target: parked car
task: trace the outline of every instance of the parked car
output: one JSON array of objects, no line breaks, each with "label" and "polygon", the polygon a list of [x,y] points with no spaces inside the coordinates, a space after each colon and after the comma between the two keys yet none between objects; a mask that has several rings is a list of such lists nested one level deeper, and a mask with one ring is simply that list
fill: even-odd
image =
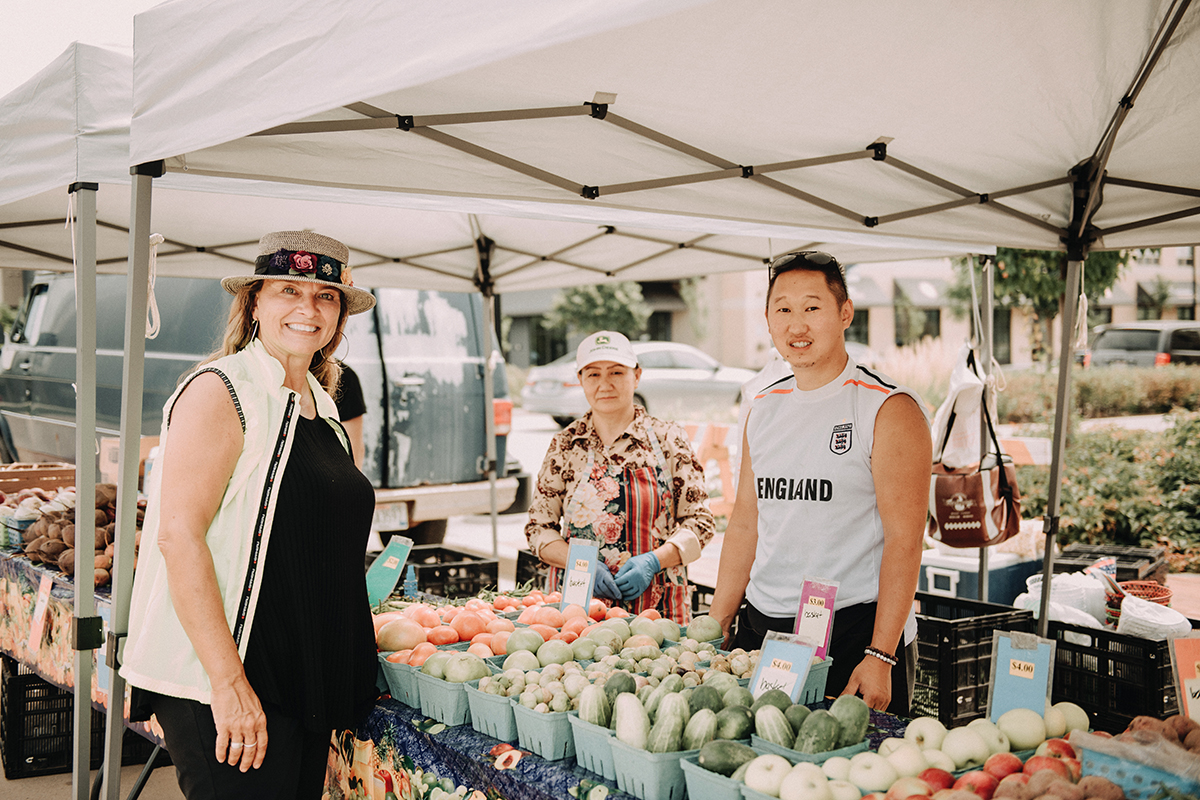
[{"label": "parked car", "polygon": [[[358,374],[368,410],[363,420],[364,472],[376,488],[375,526],[386,539],[389,532],[404,531],[418,543],[440,543],[448,516],[489,512],[491,495],[485,473],[484,362],[481,352],[482,304],[479,295],[378,288],[375,312],[350,317],[339,356]],[[75,296],[71,274],[36,274],[0,355],[0,435],[8,446],[10,461],[75,461]],[[158,436],[163,406],[181,378],[215,347],[224,328],[231,297],[216,280],[159,278],[154,288],[161,319],[160,334],[146,343],[142,435]],[[114,275],[97,277],[97,432],[100,437],[119,436],[126,278]],[[505,465],[497,481],[498,508],[515,512],[528,508],[528,477],[516,462],[505,463],[505,447],[511,408],[503,360],[493,351],[498,463]]]},{"label": "parked car", "polygon": [[[633,347],[643,371],[634,401],[656,417],[679,420],[734,420],[742,384],[754,376],[754,371],[724,366],[697,348],[685,344],[659,341],[633,342]],[[528,411],[550,414],[559,425],[565,426],[589,409],[577,376],[572,352],[546,365],[531,368],[521,395],[523,408]]]},{"label": "parked car", "polygon": [[1149,321],[1096,325],[1092,347],[1082,354],[1084,367],[1117,366],[1163,366],[1169,364],[1200,364],[1200,322],[1183,320],[1168,321]]}]

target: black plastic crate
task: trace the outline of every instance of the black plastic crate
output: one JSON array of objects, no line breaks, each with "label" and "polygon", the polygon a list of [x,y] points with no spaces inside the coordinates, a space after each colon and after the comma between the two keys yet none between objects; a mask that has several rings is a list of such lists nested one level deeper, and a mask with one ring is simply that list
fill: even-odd
[{"label": "black plastic crate", "polygon": [[[0,685],[0,748],[6,778],[11,779],[69,773],[73,763],[73,693],[45,681],[19,662],[4,655]],[[122,748],[122,765],[145,764],[154,749],[154,743],[131,730],[125,730]],[[90,769],[98,769],[103,761],[105,738],[105,714],[92,709]],[[165,766],[171,763],[164,749],[156,759],[156,766]]]},{"label": "black plastic crate", "polygon": [[936,717],[949,728],[963,725],[986,714],[990,681],[993,630],[1035,632],[1036,622],[1031,611],[972,600],[917,593],[920,609],[917,618],[917,664],[911,715]]},{"label": "black plastic crate", "polygon": [[1148,548],[1116,545],[1092,545],[1073,543],[1065,547],[1060,555],[1055,558],[1054,573],[1078,572],[1089,566],[1098,559],[1112,556],[1116,561],[1118,581],[1131,581],[1135,580],[1152,581],[1165,585],[1168,571],[1165,548],[1161,547]]},{"label": "black plastic crate", "polygon": [[1053,675],[1052,701],[1071,701],[1088,712],[1096,729],[1120,734],[1135,716],[1147,715],[1162,719],[1178,713],[1179,709],[1167,640],[1153,640],[1050,620],[1047,636],[1057,642]]},{"label": "black plastic crate", "polygon": [[709,612],[714,595],[716,589],[693,582],[689,582],[691,593],[691,609],[693,614],[706,614]]},{"label": "black plastic crate", "polygon": [[407,565],[415,566],[418,589],[423,592],[447,598],[474,596],[482,589],[490,587],[494,589],[498,586],[499,562],[495,559],[489,559],[448,549],[438,545],[422,545],[413,547],[408,557]]},{"label": "black plastic crate", "polygon": [[516,586],[522,586],[532,581],[531,587],[544,591],[547,587],[548,571],[549,567],[541,562],[531,551],[524,549],[519,549],[517,553],[515,573],[515,582]]}]

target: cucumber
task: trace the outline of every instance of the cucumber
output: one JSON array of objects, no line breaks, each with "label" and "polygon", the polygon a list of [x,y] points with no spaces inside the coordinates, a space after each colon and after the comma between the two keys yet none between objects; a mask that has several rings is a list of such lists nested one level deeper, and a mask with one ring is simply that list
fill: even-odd
[{"label": "cucumber", "polygon": [[661,684],[642,700],[649,718],[652,723],[655,721],[658,706],[664,697],[671,693]]},{"label": "cucumber", "polygon": [[716,713],[712,710],[707,708],[702,708],[694,711],[683,732],[681,746],[683,750],[693,750],[698,749],[716,737],[717,727]]},{"label": "cucumber", "polygon": [[787,721],[783,711],[768,702],[760,707],[755,714],[755,732],[760,738],[783,747],[791,748],[795,741],[796,735]]},{"label": "cucumber", "polygon": [[644,707],[632,693],[623,692],[617,695],[612,715],[613,727],[617,739],[630,746],[646,750],[651,725]]},{"label": "cucumber", "polygon": [[[751,692],[745,687],[739,685],[722,693],[722,700],[725,707],[740,705],[751,707],[755,701]],[[713,709],[718,711],[720,709]]]},{"label": "cucumber", "polygon": [[839,722],[830,712],[822,709],[814,711],[805,719],[797,733],[793,748],[799,752],[809,754],[821,753],[836,749],[841,731]]},{"label": "cucumber", "polygon": [[636,682],[630,673],[618,670],[611,673],[605,681],[604,688],[611,706],[615,704],[615,701],[618,694],[627,692],[632,693],[637,691],[637,687]]},{"label": "cucumber", "polygon": [[603,727],[608,727],[611,715],[611,707],[606,694],[603,688],[590,683],[579,695],[579,716],[581,720]]},{"label": "cucumber", "polygon": [[744,783],[745,775],[749,768],[753,760],[753,759],[744,763],[739,766],[730,777],[731,780],[741,783]]},{"label": "cucumber", "polygon": [[714,689],[710,686],[701,685],[692,690],[688,697],[690,710],[694,714],[701,709],[704,708],[711,710],[714,714],[724,708],[724,704],[721,695]]},{"label": "cucumber", "polygon": [[763,705],[768,704],[775,706],[781,711],[785,711],[792,703],[789,695],[781,690],[777,689],[770,689],[757,698],[751,706],[751,710],[756,713]]},{"label": "cucumber", "polygon": [[869,708],[863,699],[854,695],[841,695],[830,705],[829,712],[839,721],[840,731],[837,747],[845,747],[861,742],[866,735],[869,719]]},{"label": "cucumber", "polygon": [[732,706],[723,709],[717,713],[717,723],[718,727],[716,739],[747,739],[753,731],[754,723],[754,717],[749,708],[744,706]]},{"label": "cucumber", "polygon": [[669,692],[659,704],[657,718],[649,734],[646,750],[653,753],[675,752],[681,750],[681,737],[690,715],[686,701],[676,693]]},{"label": "cucumber", "polygon": [[784,710],[785,717],[794,730],[798,732],[802,723],[813,710],[804,705],[797,704],[790,706]]},{"label": "cucumber", "polygon": [[743,766],[756,757],[758,753],[748,746],[737,742],[720,739],[715,739],[701,746],[698,756],[698,765],[708,770],[727,776],[734,775],[738,768]]}]

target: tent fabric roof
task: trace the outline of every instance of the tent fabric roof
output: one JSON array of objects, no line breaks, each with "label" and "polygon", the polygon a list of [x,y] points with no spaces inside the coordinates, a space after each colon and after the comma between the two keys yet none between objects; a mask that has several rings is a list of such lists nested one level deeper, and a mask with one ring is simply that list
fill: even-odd
[{"label": "tent fabric roof", "polygon": [[[1200,12],[1171,1],[1061,0],[1017,8],[999,0],[964,5],[943,0],[801,4],[783,0],[603,3],[590,0],[526,0],[506,4],[500,21],[417,0],[394,7],[379,0],[352,0],[330,6],[311,0],[176,0],[137,15],[131,161],[164,160],[168,171],[453,198],[476,197],[541,205],[549,213],[655,212],[729,224],[813,227],[837,232],[953,241],[968,250],[980,239],[1015,248],[1060,249],[1072,216],[1072,168],[1106,152],[1106,132],[1117,132],[1106,168],[1103,198],[1092,219],[1102,249],[1200,242],[1200,164],[1186,157],[1200,121]],[[333,71],[320,64],[326,53],[352,46],[357,57]],[[783,58],[803,41],[804,58]],[[1151,60],[1161,33],[1170,42]]]},{"label": "tent fabric roof", "polygon": [[[350,245],[357,284],[476,292],[477,238],[492,240],[491,277],[497,292],[614,280],[673,280],[698,274],[759,268],[767,256],[795,247],[829,247],[846,260],[869,260],[951,254],[945,244],[902,241],[900,249],[858,233],[855,243],[825,243],[824,232],[796,228],[725,225],[729,233],[697,233],[673,217],[618,210],[598,223],[587,209],[562,209],[487,198],[448,198],[245,181],[171,173],[154,182],[153,228],[168,239],[158,252],[157,269],[163,275],[215,278],[250,270],[259,236],[269,230],[309,228],[331,234]],[[65,226],[68,185],[81,181],[98,183],[97,269],[101,272],[124,272],[129,249],[129,129],[133,60],[128,54],[76,43],[30,81],[0,101],[0,267],[61,270],[72,269],[71,231]]]},{"label": "tent fabric roof", "polygon": [[914,307],[926,309],[940,308],[947,305],[946,294],[947,284],[944,280],[932,278],[896,278],[894,282],[898,294],[903,294]]}]

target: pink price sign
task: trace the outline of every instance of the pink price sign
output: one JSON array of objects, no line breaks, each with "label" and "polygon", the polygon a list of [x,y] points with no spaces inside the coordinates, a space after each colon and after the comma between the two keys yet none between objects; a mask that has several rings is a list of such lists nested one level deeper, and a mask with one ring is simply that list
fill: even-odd
[{"label": "pink price sign", "polygon": [[834,581],[815,579],[805,579],[802,586],[800,602],[793,633],[801,636],[812,643],[816,648],[816,657],[824,659],[829,645],[838,583]]}]

